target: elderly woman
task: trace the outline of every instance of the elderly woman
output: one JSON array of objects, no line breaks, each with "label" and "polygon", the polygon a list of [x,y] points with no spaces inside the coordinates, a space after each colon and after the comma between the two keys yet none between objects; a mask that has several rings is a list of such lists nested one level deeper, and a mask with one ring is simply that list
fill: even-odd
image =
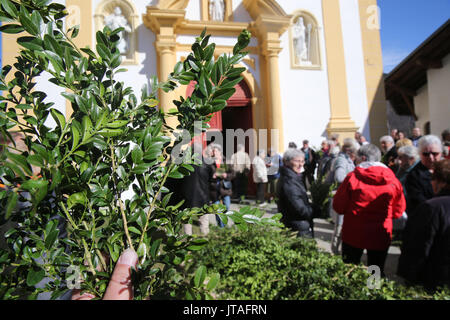
[{"label": "elderly woman", "polygon": [[398,274],[413,284],[421,284],[430,289],[434,289],[437,286],[450,285],[450,253],[449,249],[450,237],[450,160],[446,159],[433,164],[432,185],[435,197],[422,203],[417,209],[415,215],[408,220],[405,230],[398,267]]},{"label": "elderly woman", "polygon": [[[353,171],[355,167],[354,162],[357,152],[360,147],[359,143],[354,139],[350,138],[346,138],[343,143],[342,150],[339,154],[335,161],[331,164],[331,170],[326,180],[328,184],[336,183],[340,185],[348,174]],[[333,209],[332,204],[332,200],[331,198],[330,205],[331,216],[335,223],[334,227],[334,231],[332,236],[331,249],[334,254],[339,254],[340,250],[341,242],[341,235],[343,220],[343,216],[339,216]]]},{"label": "elderly woman", "polygon": [[426,135],[419,139],[418,148],[420,158],[420,162],[411,170],[406,179],[405,186],[407,198],[407,211],[410,218],[414,213],[415,209],[421,204],[427,200],[433,198],[433,191],[431,183],[431,177],[433,169],[433,164],[441,159],[442,151],[442,145],[440,140],[437,136],[431,135]]},{"label": "elderly woman", "polygon": [[283,156],[283,160],[284,166],[280,168],[280,178],[277,186],[278,206],[278,210],[282,213],[282,217],[281,221],[288,227],[298,232],[298,237],[313,237],[313,210],[309,202],[304,184],[303,185],[301,172],[305,161],[305,156],[303,152],[297,149],[288,149]]},{"label": "elderly woman", "polygon": [[367,249],[368,265],[378,265],[382,275],[387,254],[392,238],[393,219],[399,218],[405,210],[406,204],[401,184],[390,169],[380,161],[381,157],[381,152],[374,144],[363,145],[358,151],[356,169],[348,175],[335,194],[333,201],[333,209],[340,214],[345,216],[342,229],[342,256],[345,263],[359,264],[363,251]]}]

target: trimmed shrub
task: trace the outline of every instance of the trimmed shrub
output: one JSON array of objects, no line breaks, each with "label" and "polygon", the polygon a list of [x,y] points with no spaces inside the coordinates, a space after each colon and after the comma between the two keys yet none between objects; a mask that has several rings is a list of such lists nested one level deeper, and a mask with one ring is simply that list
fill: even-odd
[{"label": "trimmed shrub", "polygon": [[371,289],[367,286],[371,276],[363,265],[352,265],[343,263],[341,257],[319,251],[314,240],[297,238],[290,230],[253,226],[244,232],[233,228],[213,229],[209,236],[209,242],[207,246],[193,255],[193,268],[203,265],[212,271],[219,273],[221,278],[215,293],[218,299],[258,300],[337,299],[355,299],[359,300],[378,299],[450,299],[450,290],[431,293],[427,292],[421,287],[407,287],[385,279],[381,279],[379,289]]}]

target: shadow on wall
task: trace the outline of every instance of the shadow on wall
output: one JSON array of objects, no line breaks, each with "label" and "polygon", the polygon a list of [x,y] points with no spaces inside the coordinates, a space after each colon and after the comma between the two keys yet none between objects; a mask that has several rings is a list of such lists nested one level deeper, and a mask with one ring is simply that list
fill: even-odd
[{"label": "shadow on wall", "polygon": [[[136,31],[138,34],[138,50],[137,50],[139,54],[145,54],[145,59],[141,62],[142,66],[138,73],[146,76],[148,88],[151,88],[150,78],[157,75],[157,60],[156,51],[154,45],[156,38],[152,31],[150,30],[142,23],[137,27]],[[156,0],[152,2],[157,2]]]}]

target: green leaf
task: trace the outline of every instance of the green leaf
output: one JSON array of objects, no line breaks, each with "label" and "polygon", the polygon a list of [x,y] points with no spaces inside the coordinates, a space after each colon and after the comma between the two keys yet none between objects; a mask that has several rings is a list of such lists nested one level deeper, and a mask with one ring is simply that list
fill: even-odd
[{"label": "green leaf", "polygon": [[194,283],[197,288],[200,288],[203,284],[204,281],[206,277],[206,267],[202,265],[196,270],[194,278]]},{"label": "green leaf", "polygon": [[86,194],[83,192],[78,192],[69,196],[68,200],[67,201],[68,207],[70,208],[75,205],[78,204],[80,204],[84,206],[87,201]]},{"label": "green leaf", "polygon": [[15,5],[9,0],[4,0],[6,1],[2,1],[1,4],[4,9],[8,14],[14,18],[18,18],[17,17],[19,13]]},{"label": "green leaf", "polygon": [[63,130],[66,124],[66,121],[64,116],[61,112],[56,109],[51,109],[50,112],[52,116],[55,121],[59,126],[61,129],[62,130]]},{"label": "green leaf", "polygon": [[222,83],[220,87],[221,89],[232,88],[243,80],[244,79],[242,76],[237,78],[233,80],[231,80],[225,79]]},{"label": "green leaf", "polygon": [[15,34],[20,33],[24,31],[24,29],[21,25],[13,24],[9,24],[1,26],[0,27],[0,32],[10,34]]},{"label": "green leaf", "polygon": [[9,152],[6,152],[6,154],[9,160],[11,160],[17,165],[21,167],[24,171],[24,172],[30,176],[33,174],[32,171],[29,166],[26,159],[23,155]]},{"label": "green leaf", "polygon": [[188,60],[188,62],[192,69],[198,72],[200,71],[200,69],[198,65],[193,61],[192,60]]},{"label": "green leaf", "polygon": [[72,147],[71,151],[74,151],[78,146],[78,145],[80,138],[80,132],[78,128],[72,123],[71,129],[72,139]]},{"label": "green leaf", "polygon": [[220,89],[218,90],[214,93],[212,98],[215,99],[227,100],[235,93],[235,89],[233,88],[228,88],[224,89]]},{"label": "green leaf", "polygon": [[27,285],[32,287],[39,283],[45,276],[45,271],[41,269],[37,270],[32,269],[28,272],[27,277]]},{"label": "green leaf", "polygon": [[137,164],[141,163],[143,158],[144,153],[140,147],[141,146],[136,145],[133,149],[131,153],[131,156],[134,163]]},{"label": "green leaf", "polygon": [[21,10],[26,8],[22,6],[21,6],[21,9],[19,15],[19,19],[21,23],[21,24],[29,34],[36,36],[38,35],[39,31],[38,27],[36,26],[28,16],[28,14],[25,10]]},{"label": "green leaf", "polygon": [[45,247],[47,250],[51,249],[55,242],[58,236],[59,232],[59,230],[52,230],[47,236],[45,239]]},{"label": "green leaf", "polygon": [[208,97],[209,94],[208,91],[206,84],[206,81],[210,81],[204,77],[206,76],[202,70],[201,75],[199,81],[199,88],[202,94],[206,97]]},{"label": "green leaf", "polygon": [[136,228],[136,227],[131,226],[129,227],[128,228],[129,231],[140,235],[142,234],[141,231]]},{"label": "green leaf", "polygon": [[119,135],[123,133],[123,130],[121,129],[112,129],[106,128],[98,131],[99,134],[105,137],[114,137]]},{"label": "green leaf", "polygon": [[150,253],[153,258],[156,259],[157,254],[161,243],[162,241],[162,239],[158,239],[154,241],[153,242],[151,246]]},{"label": "green leaf", "polygon": [[214,273],[212,277],[210,279],[207,285],[207,290],[210,291],[214,289],[217,285],[220,279],[220,274],[218,273]]},{"label": "green leaf", "polygon": [[82,140],[83,142],[90,138],[91,136],[92,127],[92,123],[90,117],[86,115],[84,115],[82,121],[83,136]]},{"label": "green leaf", "polygon": [[17,39],[17,42],[22,46],[27,49],[34,51],[42,51],[43,49],[43,41],[40,39],[35,37],[25,36]]},{"label": "green leaf", "polygon": [[105,126],[108,128],[119,128],[124,126],[128,124],[130,122],[127,120],[117,120],[110,123],[107,123]]},{"label": "green leaf", "polygon": [[10,218],[13,211],[16,207],[18,198],[18,193],[13,191],[11,191],[9,196],[6,208],[5,216],[5,220],[7,220]]},{"label": "green leaf", "polygon": [[41,168],[45,166],[43,157],[42,156],[38,154],[33,154],[35,155],[29,155],[27,158],[27,162],[32,165],[39,167],[41,167]]}]

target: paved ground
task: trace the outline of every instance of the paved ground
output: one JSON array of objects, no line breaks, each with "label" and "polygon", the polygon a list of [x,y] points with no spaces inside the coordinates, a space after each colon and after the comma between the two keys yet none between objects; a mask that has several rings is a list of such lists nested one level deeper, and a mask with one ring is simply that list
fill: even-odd
[{"label": "paved ground", "polygon": [[[333,232],[334,225],[325,219],[314,219],[315,224],[314,229],[315,235],[315,239],[319,248],[324,251],[331,253],[331,239]],[[385,274],[388,279],[403,282],[403,280],[395,274],[397,269],[398,260],[400,255],[400,248],[396,246],[391,246],[388,252],[388,256],[385,265]],[[277,213],[277,209],[275,204],[268,204],[267,206],[259,209],[266,211],[264,217],[269,217]],[[256,206],[255,201],[251,200],[247,200],[242,204],[232,203],[229,209],[238,211],[240,207],[248,205],[252,206]],[[210,215],[210,224],[217,224],[214,215]],[[367,257],[365,252],[362,258],[362,262],[367,266]],[[233,223],[230,218],[228,225],[232,225]]]}]

